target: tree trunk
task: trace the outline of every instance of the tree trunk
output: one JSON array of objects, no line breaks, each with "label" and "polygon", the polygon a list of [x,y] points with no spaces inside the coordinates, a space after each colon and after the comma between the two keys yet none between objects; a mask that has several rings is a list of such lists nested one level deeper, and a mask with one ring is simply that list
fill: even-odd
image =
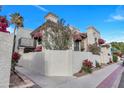
[{"label": "tree trunk", "polygon": [[13,51],[12,52],[16,51],[15,50],[15,44],[16,40],[15,42],[16,38],[16,35],[15,34],[17,26],[16,25],[14,29],[14,33],[13,44]]}]

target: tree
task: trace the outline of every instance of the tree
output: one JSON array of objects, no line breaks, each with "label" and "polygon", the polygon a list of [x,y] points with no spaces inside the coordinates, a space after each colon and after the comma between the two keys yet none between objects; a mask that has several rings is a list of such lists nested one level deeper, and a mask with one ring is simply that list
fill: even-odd
[{"label": "tree", "polygon": [[117,50],[122,52],[124,55],[124,42],[113,42],[111,43],[112,47],[113,48],[117,49]]},{"label": "tree", "polygon": [[10,61],[12,61],[11,65],[12,63],[11,67],[12,65],[11,70],[11,75],[14,74],[18,76],[22,81],[24,81],[18,74],[15,69],[15,67],[17,64],[18,60],[19,60],[21,55],[16,52],[14,52],[15,50],[15,45],[16,33],[16,29],[17,31],[19,27],[23,27],[23,22],[24,20],[22,16],[18,13],[15,13],[10,15],[11,19],[11,23],[15,25],[14,32],[13,46],[12,60]]},{"label": "tree", "polygon": [[69,25],[65,25],[65,23],[63,19],[59,20],[57,23],[51,22],[49,19],[46,24],[47,24],[47,29],[43,32],[45,32],[43,36],[43,44],[42,42],[43,46],[47,49],[58,50],[66,50],[70,48],[71,47],[72,37],[72,31],[69,27]]},{"label": "tree", "polygon": [[16,12],[17,13],[14,13],[10,15],[11,19],[11,23],[15,25],[14,32],[14,38],[13,42],[14,42],[13,48],[13,52],[14,52],[15,46],[15,42],[16,34],[15,36],[16,31],[19,27],[23,27],[23,23],[24,19],[23,18],[20,14]]}]

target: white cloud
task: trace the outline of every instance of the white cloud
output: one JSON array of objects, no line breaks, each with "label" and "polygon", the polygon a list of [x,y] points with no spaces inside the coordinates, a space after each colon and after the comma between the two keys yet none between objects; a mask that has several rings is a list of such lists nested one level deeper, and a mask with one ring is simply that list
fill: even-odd
[{"label": "white cloud", "polygon": [[105,22],[109,22],[118,21],[124,21],[124,6],[118,6],[113,14],[112,13],[106,21],[105,19]]},{"label": "white cloud", "polygon": [[47,12],[49,11],[45,8],[41,6],[37,5],[32,5],[35,7],[41,10],[42,11]]},{"label": "white cloud", "polygon": [[14,28],[11,26],[6,29],[11,33],[15,32],[14,31]]},{"label": "white cloud", "polygon": [[120,21],[123,21],[124,20],[124,16],[120,15],[116,15],[112,16],[112,19]]}]

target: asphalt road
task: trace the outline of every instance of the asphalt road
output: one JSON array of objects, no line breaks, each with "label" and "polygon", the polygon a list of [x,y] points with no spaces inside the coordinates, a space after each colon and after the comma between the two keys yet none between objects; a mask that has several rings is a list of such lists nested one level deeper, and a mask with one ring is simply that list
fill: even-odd
[{"label": "asphalt road", "polygon": [[119,86],[119,88],[124,88],[124,73],[123,71],[122,75]]}]

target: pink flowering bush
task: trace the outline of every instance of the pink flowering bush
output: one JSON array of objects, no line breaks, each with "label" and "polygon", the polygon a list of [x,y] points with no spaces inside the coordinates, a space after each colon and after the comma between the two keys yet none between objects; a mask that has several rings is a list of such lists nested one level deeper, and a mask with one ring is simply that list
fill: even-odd
[{"label": "pink flowering bush", "polygon": [[90,68],[94,67],[93,66],[92,64],[94,64],[92,62],[87,59],[83,61],[83,66]]},{"label": "pink flowering bush", "polygon": [[12,54],[12,61],[14,61],[18,62],[19,58],[20,60],[21,55],[19,53],[15,52]]},{"label": "pink flowering bush", "polygon": [[16,66],[21,56],[19,53],[15,52],[12,54],[12,65],[11,70],[14,71],[15,70],[15,66]]},{"label": "pink flowering bush", "polygon": [[9,27],[9,22],[8,21],[4,16],[0,16],[0,32],[10,33],[9,32],[8,30],[7,32],[7,27]]},{"label": "pink flowering bush", "polygon": [[105,43],[106,42],[102,39],[98,39],[99,46],[100,45]]},{"label": "pink flowering bush", "polygon": [[87,73],[92,73],[92,71],[93,63],[87,59],[83,61],[82,65],[83,65],[82,69]]}]

